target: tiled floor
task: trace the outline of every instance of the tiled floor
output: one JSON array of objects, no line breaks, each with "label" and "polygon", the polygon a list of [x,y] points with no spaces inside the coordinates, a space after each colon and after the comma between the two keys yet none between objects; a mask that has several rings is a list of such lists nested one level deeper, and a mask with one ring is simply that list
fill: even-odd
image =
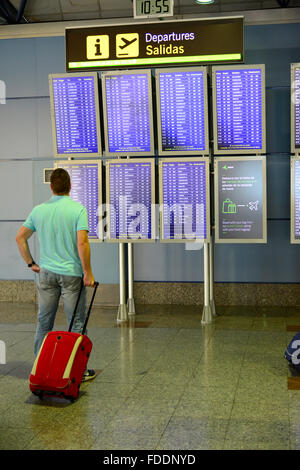
[{"label": "tiled floor", "polygon": [[[94,344],[89,366],[102,371],[94,381],[82,386],[80,397],[74,404],[54,398],[41,401],[28,390],[28,379],[33,361],[33,340],[35,328],[35,306],[27,304],[13,304],[1,302],[0,307],[0,339],[6,343],[7,363],[0,366],[0,449],[62,449],[143,450],[252,449],[300,449],[300,390],[288,390],[289,369],[283,356],[286,345],[296,332],[288,331],[288,326],[300,324],[300,309],[271,307],[267,308],[218,307],[218,316],[212,325],[201,326],[202,311],[198,307],[166,306],[137,306],[137,315],[129,325],[116,326],[116,309],[94,309],[89,326],[89,334]],[[55,329],[65,328],[63,313],[59,312]]]}]

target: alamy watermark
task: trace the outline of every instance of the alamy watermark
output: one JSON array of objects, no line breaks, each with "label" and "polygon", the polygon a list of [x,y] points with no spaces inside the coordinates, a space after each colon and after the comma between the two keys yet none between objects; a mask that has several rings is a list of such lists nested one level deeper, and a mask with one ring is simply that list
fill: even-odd
[{"label": "alamy watermark", "polygon": [[0,364],[6,364],[6,346],[4,341],[0,340]]},{"label": "alamy watermark", "polygon": [[4,81],[2,80],[0,80],[0,104],[6,104],[6,85]]},{"label": "alamy watermark", "polygon": [[[160,219],[164,229],[164,234],[166,238],[170,238],[186,240],[198,242],[205,239],[205,229],[206,225],[205,204],[175,204],[171,205],[165,204],[154,204],[147,206],[141,203],[130,204],[129,199],[125,196],[121,196],[117,204],[104,204],[99,206],[97,212],[99,219],[97,233],[101,234],[101,226],[106,228],[103,234],[105,240],[108,235],[107,229],[109,228],[110,235],[115,239],[117,232],[121,233],[129,239],[133,239],[145,238],[145,234],[151,233],[151,239],[159,239],[160,237],[157,229]],[[155,226],[156,233],[151,232]],[[156,219],[156,223],[152,224],[154,219]]]}]

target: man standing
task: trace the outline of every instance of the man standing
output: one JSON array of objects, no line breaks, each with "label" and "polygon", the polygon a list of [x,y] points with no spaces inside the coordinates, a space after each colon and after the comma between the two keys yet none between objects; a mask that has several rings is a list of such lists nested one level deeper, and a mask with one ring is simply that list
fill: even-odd
[{"label": "man standing", "polygon": [[[69,197],[71,186],[70,176],[66,170],[57,167],[51,174],[50,185],[53,195],[48,201],[35,207],[30,214],[17,234],[16,240],[21,256],[32,271],[39,274],[38,285],[38,297],[39,301],[38,320],[34,345],[34,353],[36,357],[46,334],[53,329],[55,319],[60,297],[62,297],[63,304],[67,319],[69,325],[77,301],[83,277],[84,286],[82,290],[77,312],[72,331],[81,332],[85,320],[86,300],[86,286],[94,286],[94,279],[90,262],[90,247],[88,237],[88,221],[86,208]],[[40,246],[40,261],[38,266],[32,258],[28,244],[28,240],[35,231],[38,235]],[[95,377],[95,372],[89,369],[84,376],[85,381]]]}]

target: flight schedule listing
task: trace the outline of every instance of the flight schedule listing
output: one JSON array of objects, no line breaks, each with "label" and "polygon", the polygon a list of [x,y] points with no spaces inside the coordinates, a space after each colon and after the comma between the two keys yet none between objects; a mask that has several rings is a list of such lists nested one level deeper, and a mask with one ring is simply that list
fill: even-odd
[{"label": "flight schedule listing", "polygon": [[97,118],[96,116],[98,103],[95,103],[95,84],[93,76],[87,76],[71,77],[53,77],[52,81],[56,136],[57,154],[96,154],[100,153],[97,130]]},{"label": "flight schedule listing", "polygon": [[205,116],[204,71],[177,71],[175,72],[159,72],[160,107],[161,129],[161,143],[162,151],[191,151],[204,152],[206,148]]},{"label": "flight schedule listing", "polygon": [[109,188],[110,218],[109,222],[110,226],[110,239],[115,240],[121,239],[142,240],[151,240],[152,236],[152,166],[151,162],[122,162],[118,163],[109,163]]},{"label": "flight schedule listing", "polygon": [[216,102],[217,124],[217,142],[218,150],[263,150],[262,101],[262,69],[248,69],[226,70],[216,70]]},{"label": "flight schedule listing", "polygon": [[166,240],[192,240],[199,239],[203,240],[207,238],[207,220],[206,215],[207,203],[206,196],[207,192],[206,183],[206,163],[197,161],[161,161],[160,165],[162,192],[162,217],[163,233],[162,238]]},{"label": "flight schedule listing", "polygon": [[298,160],[294,160],[294,219],[295,231],[294,235],[296,239],[300,240],[300,161]]},{"label": "flight schedule listing", "polygon": [[65,164],[61,162],[57,165],[69,172],[71,180],[71,188],[70,197],[75,201],[80,203],[87,209],[88,219],[89,233],[88,235],[90,239],[99,239],[99,232],[98,228],[99,222],[98,208],[101,203],[99,199],[100,188],[99,187],[100,184],[99,177],[98,163],[79,163]]},{"label": "flight schedule listing", "polygon": [[148,82],[148,74],[119,74],[105,76],[106,112],[107,116],[106,120],[108,139],[108,153],[123,153],[128,156],[133,153],[146,152],[151,152],[151,145],[150,102]]},{"label": "flight schedule listing", "polygon": [[296,67],[295,70],[295,76],[294,91],[295,113],[295,147],[296,149],[300,149],[300,67]]},{"label": "flight schedule listing", "polygon": [[216,163],[218,167],[217,171],[218,177],[218,230],[220,239],[233,239],[238,241],[239,239],[252,240],[258,240],[263,239],[263,221],[264,213],[263,206],[264,202],[263,193],[263,160],[231,160],[227,161],[221,160]]}]

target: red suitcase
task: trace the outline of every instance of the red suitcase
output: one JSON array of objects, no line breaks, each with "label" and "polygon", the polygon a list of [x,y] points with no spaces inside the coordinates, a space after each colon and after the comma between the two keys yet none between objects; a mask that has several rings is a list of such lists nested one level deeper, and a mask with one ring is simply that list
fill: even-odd
[{"label": "red suitcase", "polygon": [[53,331],[48,333],[45,337],[39,352],[36,358],[29,379],[31,392],[40,397],[52,395],[68,399],[72,401],[78,398],[80,388],[82,380],[92,348],[92,342],[85,334],[87,324],[98,285],[100,284],[96,283],[83,328],[82,333],[77,333],[71,332],[83,285],[83,281],[73,315],[68,331]]}]

